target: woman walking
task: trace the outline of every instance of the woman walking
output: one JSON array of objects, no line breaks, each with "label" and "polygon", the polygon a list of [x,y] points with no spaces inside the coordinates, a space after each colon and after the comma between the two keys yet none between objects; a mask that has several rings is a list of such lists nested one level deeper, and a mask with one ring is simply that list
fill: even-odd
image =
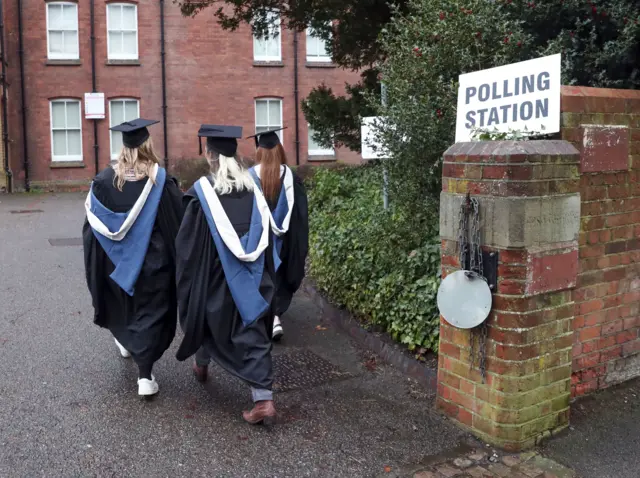
[{"label": "woman walking", "polygon": [[197,379],[203,383],[207,378],[209,363],[211,359],[250,386],[255,407],[250,411],[245,411],[242,416],[248,423],[256,424],[273,419],[276,415],[272,392],[273,376],[271,352],[272,348],[271,339],[275,274],[273,250],[270,240],[270,215],[268,206],[246,167],[236,156],[237,138],[241,137],[242,127],[203,125],[198,136],[207,138],[205,155],[210,165],[211,176],[201,178],[185,195],[185,214],[176,240],[177,256],[177,286],[180,323],[185,335],[177,354],[178,360],[185,360],[195,354],[196,358],[193,368]]},{"label": "woman walking", "polygon": [[286,155],[277,132],[284,128],[270,130],[254,135],[256,146],[256,166],[251,169],[251,173],[257,185],[263,193],[269,205],[271,215],[270,222],[273,235],[274,246],[277,252],[276,263],[276,284],[277,288],[274,312],[273,339],[278,342],[284,334],[281,318],[289,307],[293,296],[300,286],[305,274],[305,263],[308,250],[308,209],[306,192],[302,182],[287,165]]},{"label": "woman walking", "polygon": [[123,148],[116,163],[98,174],[94,179],[85,203],[86,219],[83,230],[84,256],[87,283],[92,297],[95,324],[111,331],[122,358],[133,358],[138,367],[138,395],[145,397],[155,395],[160,390],[152,371],[153,365],[170,345],[175,334],[177,309],[175,289],[175,240],[181,219],[182,195],[175,180],[160,166],[147,127],[158,122],[144,119],[138,119],[110,128],[122,133]]}]

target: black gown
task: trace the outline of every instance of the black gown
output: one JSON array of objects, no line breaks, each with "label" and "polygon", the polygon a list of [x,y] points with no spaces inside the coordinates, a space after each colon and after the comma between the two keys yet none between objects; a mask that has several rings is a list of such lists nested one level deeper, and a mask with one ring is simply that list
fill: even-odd
[{"label": "black gown", "polygon": [[[301,179],[293,172],[294,204],[290,220],[289,230],[284,235],[280,257],[282,262],[277,272],[277,289],[274,313],[280,317],[288,310],[293,296],[300,286],[305,276],[305,264],[308,251],[309,232],[308,217],[308,202],[305,188]],[[272,213],[275,209],[277,202],[267,200]],[[282,186],[284,178],[284,173],[280,181]]]},{"label": "black gown", "polygon": [[[195,354],[202,346],[208,356],[226,370],[255,388],[271,390],[273,381],[271,353],[272,348],[271,339],[273,320],[272,307],[262,316],[249,325],[244,325],[227,284],[223,268],[201,204],[192,187],[184,196],[185,213],[176,241],[177,260],[176,264],[177,292],[180,324],[185,336],[176,355],[178,360],[183,361]],[[219,196],[220,202],[237,234],[240,238],[249,231],[253,202],[253,192],[243,191]],[[275,278],[272,251],[273,245],[271,241],[265,252],[265,266],[259,289],[260,293],[267,303],[273,304],[275,293]]]},{"label": "black gown", "polygon": [[[86,219],[83,228],[84,255],[86,278],[94,309],[94,324],[104,328],[108,328],[121,345],[129,351],[137,365],[151,365],[159,359],[170,345],[175,335],[177,310],[175,287],[175,240],[182,215],[182,194],[174,178],[167,176],[158,209],[157,215],[142,268],[136,283],[134,296],[130,296],[109,277],[115,267],[103,249]],[[114,170],[110,167],[97,175],[93,183],[93,194],[104,206],[114,212],[126,212],[130,210],[142,192],[148,179],[126,182],[121,192],[114,185]]]}]

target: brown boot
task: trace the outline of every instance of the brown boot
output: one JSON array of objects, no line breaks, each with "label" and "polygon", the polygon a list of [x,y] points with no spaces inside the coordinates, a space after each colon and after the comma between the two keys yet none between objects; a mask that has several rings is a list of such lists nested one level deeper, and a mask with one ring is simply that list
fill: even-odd
[{"label": "brown boot", "polygon": [[208,375],[208,367],[206,366],[198,366],[196,362],[194,361],[192,368],[194,374],[196,379],[200,382],[203,383],[207,381]]},{"label": "brown boot", "polygon": [[250,424],[255,425],[263,423],[268,424],[272,423],[276,416],[276,411],[273,400],[266,400],[257,402],[252,410],[243,412],[243,419]]}]

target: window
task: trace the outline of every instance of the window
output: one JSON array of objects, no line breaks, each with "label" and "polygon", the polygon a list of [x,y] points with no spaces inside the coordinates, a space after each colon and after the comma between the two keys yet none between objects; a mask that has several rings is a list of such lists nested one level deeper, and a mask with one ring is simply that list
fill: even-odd
[{"label": "window", "polygon": [[254,61],[281,61],[281,49],[280,26],[280,18],[278,13],[270,13],[267,18],[271,22],[268,35],[265,37],[257,37],[255,34],[253,39],[254,49]]},{"label": "window", "polygon": [[334,148],[326,148],[318,144],[313,138],[314,131],[312,129],[310,125],[308,125],[308,152],[309,156],[334,156]]},{"label": "window", "polygon": [[[255,122],[256,126],[255,131],[257,134],[270,129],[281,128],[282,126],[282,100],[278,99],[259,99],[255,101]],[[281,142],[283,141],[282,130],[277,132]]]},{"label": "window", "polygon": [[77,4],[64,2],[56,2],[46,4],[47,33],[48,43],[48,59],[79,59],[78,26],[78,15]]},{"label": "window", "polygon": [[[133,120],[140,117],[139,108],[139,101],[135,99],[114,99],[109,102],[109,115],[110,127],[118,125],[124,122]],[[122,133],[117,131],[110,131],[111,145],[111,159],[116,161],[123,147],[122,138]]]},{"label": "window", "polygon": [[331,62],[331,57],[327,47],[327,42],[319,36],[315,34],[314,30],[310,28],[307,29],[306,44],[306,58],[308,62]]},{"label": "window", "polygon": [[81,108],[79,100],[67,99],[69,100],[54,100],[50,102],[51,129],[52,143],[52,161],[82,161],[81,117]]},{"label": "window", "polygon": [[107,4],[107,11],[108,49],[108,58],[118,60],[134,60],[138,59],[138,42],[137,19],[137,6],[130,4]]}]

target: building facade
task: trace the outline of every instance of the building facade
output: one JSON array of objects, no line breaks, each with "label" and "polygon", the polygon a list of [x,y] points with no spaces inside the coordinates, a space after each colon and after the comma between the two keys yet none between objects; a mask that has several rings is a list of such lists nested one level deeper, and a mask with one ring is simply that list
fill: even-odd
[{"label": "building facade", "polygon": [[[327,55],[323,41],[309,31],[297,33],[278,27],[274,31],[275,36],[265,39],[255,38],[247,25],[234,32],[224,31],[216,22],[212,9],[192,18],[183,17],[172,0],[107,1],[103,0],[52,1],[21,0],[3,3],[7,97],[7,132],[9,164],[16,191],[28,184],[33,187],[75,187],[84,185],[115,158],[121,146],[119,133],[109,132],[109,126],[141,116],[165,121],[150,128],[158,154],[168,159],[170,167],[176,162],[198,156],[197,130],[201,123],[243,125],[245,137],[266,128],[286,126],[281,137],[291,164],[332,161],[359,162],[359,156],[347,150],[324,149],[315,144],[299,105],[315,85],[326,83],[338,93],[343,92],[345,83],[357,81],[357,73],[336,68]],[[88,119],[85,93],[104,93],[104,118]],[[255,150],[251,140],[242,140],[239,153],[250,157]]]}]

